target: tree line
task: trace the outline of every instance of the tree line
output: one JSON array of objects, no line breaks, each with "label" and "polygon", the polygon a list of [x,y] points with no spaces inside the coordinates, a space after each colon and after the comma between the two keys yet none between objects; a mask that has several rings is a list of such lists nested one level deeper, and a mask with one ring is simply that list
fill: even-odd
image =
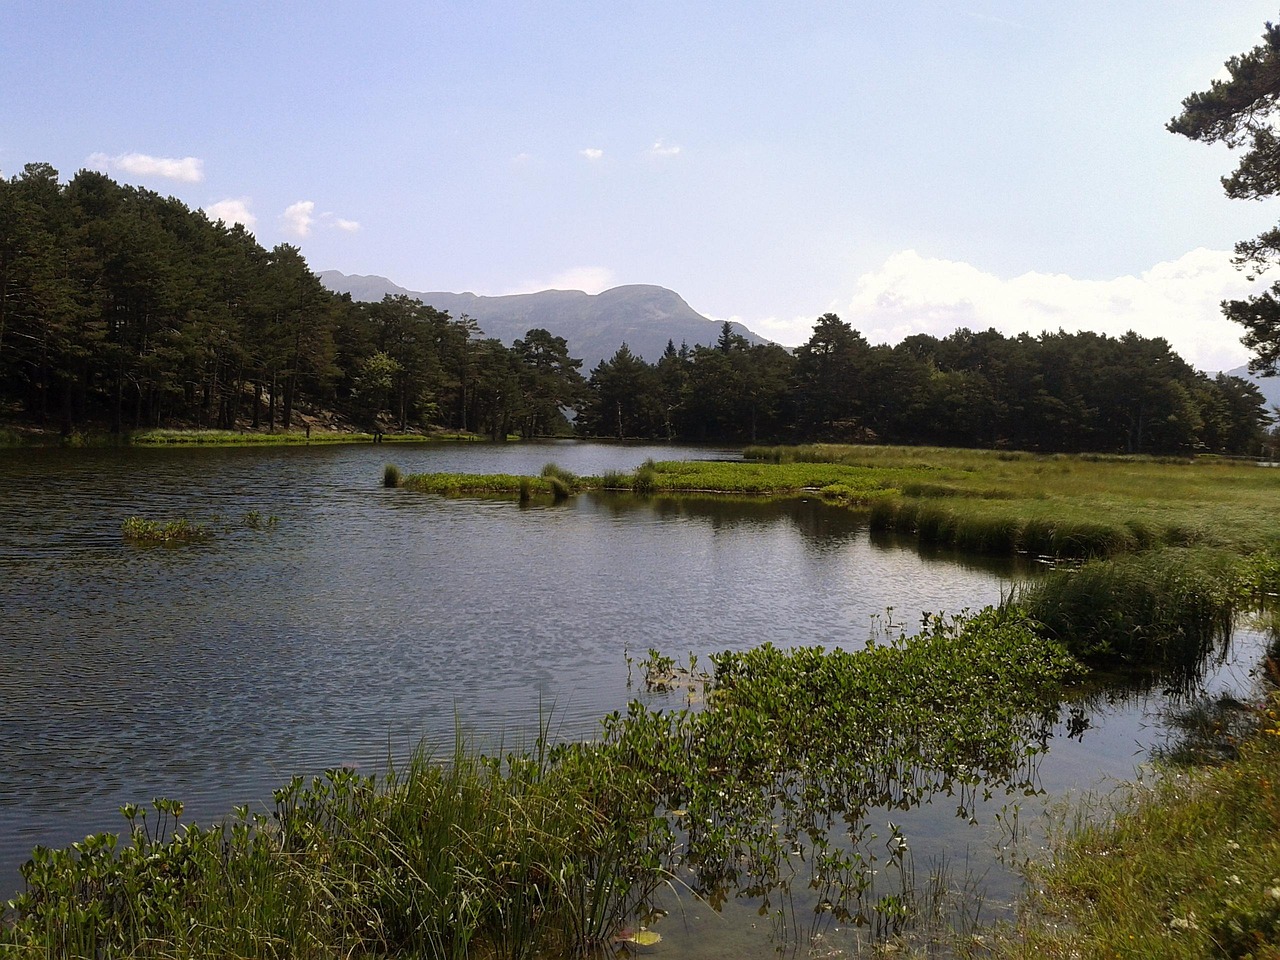
[{"label": "tree line", "polygon": [[637,356],[624,344],[585,378],[564,339],[537,328],[510,346],[482,336],[476,323],[402,296],[366,304],[326,290],[293,245],[265,249],[241,226],[214,222],[176,200],[84,170],[63,185],[49,164],[28,164],[20,175],[0,180],[0,404],[68,432],[87,422],[106,422],[115,432],[181,422],[207,428],[291,428],[303,402],[371,428],[459,430],[495,437],[563,435],[726,442],[770,440],[854,440],[1067,451],[1255,453],[1267,420],[1264,400],[1252,384],[1230,376],[1207,377],[1180,359],[1163,339],[1064,332],[1012,337],[962,329],[945,338],[915,334],[894,347],[874,345],[833,313],[820,317],[809,340],[792,352],[777,345],[752,345],[726,325],[713,346],[669,345],[655,364]]},{"label": "tree line", "polygon": [[1028,450],[1145,453],[1258,453],[1268,418],[1265,401],[1254,384],[1229,375],[1206,376],[1182,360],[1164,339],[1063,332],[1007,337],[997,332],[960,329],[944,339],[917,333],[895,346],[873,345],[835,314],[819,318],[810,339],[792,353],[776,346],[751,346],[726,325],[716,346],[676,349],[671,343],[658,363],[649,365],[624,348],[593,371],[582,423],[589,434],[739,441],[811,439],[1015,448]]},{"label": "tree line", "polygon": [[81,171],[63,186],[52,166],[38,162],[0,184],[0,402],[22,410],[39,423],[71,431],[88,420],[121,431],[178,422],[214,429],[293,427],[299,402],[312,403],[372,428],[391,419],[400,429],[430,425],[503,437],[513,432],[534,436],[566,426],[562,412],[580,403],[583,380],[564,340],[537,329],[510,347],[481,335],[476,323],[400,297],[369,305],[325,290],[296,247],[284,243],[266,251],[242,226],[215,222],[173,198],[115,182],[99,172]]}]

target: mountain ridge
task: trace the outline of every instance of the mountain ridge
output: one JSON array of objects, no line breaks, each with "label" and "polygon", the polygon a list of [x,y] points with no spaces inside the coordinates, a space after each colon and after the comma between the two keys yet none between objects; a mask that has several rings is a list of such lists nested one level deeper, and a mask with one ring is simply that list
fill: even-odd
[{"label": "mountain ridge", "polygon": [[[720,335],[723,324],[698,313],[675,291],[653,284],[625,284],[592,295],[579,290],[545,290],[532,293],[491,296],[463,293],[413,291],[379,275],[348,275],[336,270],[324,270],[317,275],[325,287],[337,293],[349,294],[354,300],[379,302],[386,295],[411,297],[457,318],[464,313],[475,320],[485,336],[497,338],[508,345],[534,328],[543,328],[569,342],[570,354],[583,360],[583,372],[588,373],[601,361],[612,357],[622,344],[651,363],[659,359],[668,342],[692,346],[714,344]],[[754,344],[768,343],[740,323],[731,323],[732,330]]]}]

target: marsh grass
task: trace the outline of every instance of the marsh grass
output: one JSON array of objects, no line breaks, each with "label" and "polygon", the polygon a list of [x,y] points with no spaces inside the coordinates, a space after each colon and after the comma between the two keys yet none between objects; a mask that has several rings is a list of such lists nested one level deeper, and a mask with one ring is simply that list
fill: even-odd
[{"label": "marsh grass", "polygon": [[1246,562],[1231,552],[1199,548],[1170,548],[1087,563],[1075,569],[1060,569],[1021,586],[1015,601],[1049,637],[1059,640],[1079,658],[1096,661],[1119,660],[1136,666],[1160,668],[1192,668],[1228,640],[1237,613],[1259,593],[1259,581]]},{"label": "marsh grass", "polygon": [[122,524],[122,535],[127,542],[142,545],[178,544],[206,540],[212,538],[213,532],[207,524],[194,522],[184,518],[162,521],[134,516],[125,519]]},{"label": "marsh grass", "polygon": [[1133,784],[1109,796],[1096,796],[1058,823],[1051,859],[1033,867],[1033,889],[1039,891],[1016,927],[993,931],[978,954],[989,957],[1064,958],[1124,957],[1179,960],[1208,957],[1252,958],[1259,960],[1280,956],[1280,700],[1273,694],[1256,709],[1256,731],[1240,743],[1237,759],[1225,764],[1171,770],[1154,782]]},{"label": "marsh grass", "polygon": [[[553,498],[557,502],[562,502],[577,492],[580,485],[580,478],[570,471],[554,463],[546,463],[541,472],[541,476],[550,488]],[[522,484],[519,489],[522,498],[527,499],[530,491]]]},{"label": "marsh grass", "polygon": [[394,464],[388,464],[384,466],[383,481],[383,486],[387,488],[395,488],[400,486],[403,478],[400,468]]},{"label": "marsh grass", "polygon": [[[994,551],[1010,541],[1008,529],[1017,525],[1016,549],[1035,555],[1078,558],[1108,556],[1161,545],[1210,545],[1248,552],[1280,542],[1280,514],[1272,508],[1280,491],[1280,473],[1245,462],[1208,458],[1201,459],[1044,455],[1026,453],[917,447],[814,445],[794,447],[749,447],[745,458],[786,467],[806,464],[858,468],[893,496],[868,502],[871,520],[876,529],[918,533],[917,522],[926,503],[933,508],[926,515],[929,543],[950,529],[970,542],[991,543]],[[976,533],[985,525],[995,529],[989,535]]]}]

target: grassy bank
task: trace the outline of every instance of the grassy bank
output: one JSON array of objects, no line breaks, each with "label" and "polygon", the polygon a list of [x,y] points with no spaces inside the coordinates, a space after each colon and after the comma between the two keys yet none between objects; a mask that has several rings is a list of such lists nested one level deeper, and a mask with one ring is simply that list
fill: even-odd
[{"label": "grassy bank", "polygon": [[[633,472],[578,478],[575,488],[675,494],[706,493],[785,496],[816,495],[868,511],[873,529],[914,535],[921,543],[976,552],[1070,558],[1104,557],[1162,546],[1213,546],[1245,553],[1280,543],[1280,512],[1273,508],[1280,491],[1280,471],[1240,461],[1051,456],[926,448],[820,446],[795,448],[748,448],[749,461],[647,463]],[[450,478],[440,474],[405,478],[405,487],[443,493],[520,493],[522,478],[510,476]]]},{"label": "grassy bank", "polygon": [[843,446],[815,446],[787,448],[749,448],[745,454],[771,463],[826,462],[859,469],[884,480],[891,493],[872,505],[872,522],[878,527],[914,534],[923,542],[994,552],[1017,550],[1048,556],[1106,556],[1162,545],[1209,545],[1246,552],[1280,542],[1280,514],[1273,508],[1280,491],[1280,471],[1262,468],[1252,462],[1204,458],[1194,460],[1091,456],[1039,456],[1021,453],[927,448]]},{"label": "grassy bank", "polygon": [[1171,769],[1152,783],[1134,785],[1080,807],[1055,840],[1051,860],[1033,867],[1030,900],[1018,924],[985,932],[982,944],[964,943],[957,952],[968,956],[1040,960],[1108,958],[1186,958],[1222,957],[1273,960],[1280,956],[1280,698],[1273,694],[1258,714],[1258,731],[1239,745],[1237,759],[1220,766]]},{"label": "grassy bank", "polygon": [[[305,429],[253,430],[163,429],[132,431],[118,434],[103,430],[76,431],[67,436],[52,430],[0,428],[0,448],[24,446],[90,448],[128,446],[162,447],[169,446],[269,446],[317,444],[373,443],[375,434],[347,430],[313,429],[308,433]],[[484,439],[473,434],[443,433],[385,433],[376,438],[378,443],[406,443],[480,441]]]}]

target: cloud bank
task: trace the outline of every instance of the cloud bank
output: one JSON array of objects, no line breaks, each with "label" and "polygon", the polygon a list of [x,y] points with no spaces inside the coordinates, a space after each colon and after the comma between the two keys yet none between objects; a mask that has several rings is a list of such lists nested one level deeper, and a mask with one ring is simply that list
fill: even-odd
[{"label": "cloud bank", "polygon": [[251,232],[257,224],[257,218],[250,210],[251,199],[247,197],[223,199],[222,200],[204,207],[204,211],[212,221],[222,221],[227,224],[239,223]]},{"label": "cloud bank", "polygon": [[88,160],[88,165],[94,169],[119,171],[141,177],[160,177],[186,183],[198,183],[204,179],[203,160],[194,157],[176,158],[156,157],[139,153],[125,153],[113,157],[103,153],[93,153]]},{"label": "cloud bank", "polygon": [[286,232],[300,238],[305,238],[310,234],[314,219],[315,201],[299,201],[288,206],[282,215],[283,226]]},{"label": "cloud bank", "polygon": [[[859,277],[851,294],[833,301],[829,308],[865,335],[869,342],[896,344],[910,334],[923,333],[943,337],[962,327],[980,330],[992,328],[1006,335],[1087,330],[1118,337],[1131,330],[1147,338],[1164,337],[1187,362],[1205,371],[1229,370],[1246,362],[1250,353],[1239,343],[1242,328],[1221,316],[1219,302],[1261,291],[1232,265],[1230,252],[1197,248],[1175,260],[1158,263],[1140,275],[1101,280],[1080,280],[1067,275],[1032,272],[1006,279],[964,262],[925,257],[910,249],[894,254],[878,269]],[[751,324],[759,332],[791,347],[809,339],[816,316],[789,320],[771,319]]]}]

